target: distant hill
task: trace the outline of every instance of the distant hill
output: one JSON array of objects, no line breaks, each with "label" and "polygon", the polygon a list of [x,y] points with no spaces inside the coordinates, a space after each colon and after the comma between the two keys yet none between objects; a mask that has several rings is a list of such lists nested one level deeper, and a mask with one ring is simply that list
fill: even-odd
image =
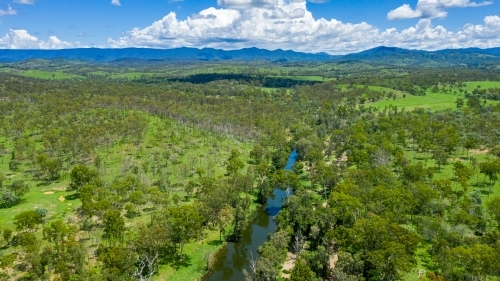
[{"label": "distant hill", "polygon": [[112,62],[121,63],[146,61],[150,62],[167,61],[200,60],[205,61],[238,60],[242,61],[259,60],[280,63],[303,61],[328,62],[359,61],[408,66],[433,66],[472,65],[487,63],[500,63],[500,48],[480,49],[481,48],[449,49],[434,51],[411,50],[393,47],[386,47],[382,46],[360,52],[341,56],[335,56],[324,53],[305,53],[279,49],[274,51],[256,48],[248,48],[237,50],[223,50],[208,48],[201,49],[191,48],[161,49],[136,48],[112,49],[87,48],[54,50],[14,50],[6,49],[0,50],[0,62],[13,62],[31,59],[46,59],[51,60],[58,59],[75,60],[95,62]]},{"label": "distant hill", "polygon": [[208,61],[227,60],[261,60],[282,62],[291,61],[328,61],[337,57],[323,53],[316,54],[282,50],[280,49],[272,51],[263,49],[253,48],[249,48],[238,50],[221,50],[209,48],[200,49],[192,48],[160,49],[136,48],[114,49],[84,48],[79,49],[45,50],[16,50],[4,49],[0,50],[0,62],[10,62],[21,61],[29,59],[51,59],[61,58],[69,60],[78,60],[96,62],[107,62],[118,61],[126,59],[137,59],[153,61],[192,60],[204,60]]},{"label": "distant hill", "polygon": [[335,59],[342,61],[357,61],[373,62],[397,65],[418,66],[447,66],[464,64],[469,65],[496,62],[500,62],[500,48],[481,49],[477,48],[455,49],[447,49],[435,51],[411,50],[393,47],[386,47],[382,46],[357,53],[349,54]]}]

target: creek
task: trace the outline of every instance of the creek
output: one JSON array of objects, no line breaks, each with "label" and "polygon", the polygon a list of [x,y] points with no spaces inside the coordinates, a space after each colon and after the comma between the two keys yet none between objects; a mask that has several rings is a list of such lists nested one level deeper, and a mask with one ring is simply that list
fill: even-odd
[{"label": "creek", "polygon": [[[249,260],[253,258],[255,260],[259,257],[258,248],[264,244],[267,240],[269,235],[276,231],[277,225],[273,218],[282,208],[286,194],[285,190],[274,189],[272,197],[268,198],[267,202],[264,206],[260,206],[256,211],[256,216],[252,223],[247,226],[241,234],[241,239],[235,243],[227,243],[215,256],[215,261],[212,267],[212,271],[203,278],[204,281],[240,281],[244,280],[243,270],[251,272]],[[295,149],[289,156],[285,170],[291,170],[297,158],[297,153]]]}]

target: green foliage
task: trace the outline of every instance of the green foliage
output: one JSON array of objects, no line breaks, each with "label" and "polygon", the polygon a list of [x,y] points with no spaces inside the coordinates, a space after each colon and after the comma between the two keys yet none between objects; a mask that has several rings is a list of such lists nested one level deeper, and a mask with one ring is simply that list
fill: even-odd
[{"label": "green foliage", "polygon": [[235,174],[244,167],[244,163],[239,159],[240,153],[240,152],[236,150],[232,150],[231,153],[231,154],[228,160],[228,163],[226,168],[229,175],[231,175]]},{"label": "green foliage", "polygon": [[490,199],[490,200],[486,202],[486,206],[488,211],[492,217],[496,220],[497,224],[497,226],[500,230],[500,196],[497,196]]},{"label": "green foliage", "polygon": [[132,276],[135,269],[136,256],[134,252],[127,248],[122,245],[105,246],[104,244],[99,245],[97,259],[103,263],[103,275],[105,279],[109,281],[128,280],[133,280]]},{"label": "green foliage", "polygon": [[10,243],[10,239],[12,238],[13,231],[9,228],[4,228],[3,231],[2,236],[4,240],[6,243]]},{"label": "green foliage", "polygon": [[164,225],[169,232],[172,241],[178,244],[179,248],[179,254],[182,260],[183,251],[185,244],[194,239],[200,238],[203,233],[202,223],[203,219],[195,208],[191,205],[185,205],[181,206],[172,207],[166,210],[164,221]]},{"label": "green foliage", "polygon": [[21,231],[27,231],[31,232],[35,231],[38,225],[42,223],[42,217],[38,212],[34,211],[24,211],[14,217],[14,223],[16,226],[16,230]]},{"label": "green foliage", "polygon": [[106,236],[112,239],[115,239],[122,240],[124,235],[125,229],[125,223],[120,213],[120,211],[116,210],[110,210],[105,213],[103,217],[104,229]]},{"label": "green foliage", "polygon": [[302,259],[298,259],[295,264],[294,268],[291,272],[290,279],[292,281],[309,281],[320,280],[322,279],[316,277],[316,275],[310,268],[306,262]]},{"label": "green foliage", "polygon": [[88,167],[84,165],[80,164],[73,167],[70,173],[71,181],[69,188],[72,190],[76,190],[80,191],[82,187],[88,184],[100,186],[101,184],[100,176],[97,170]]}]

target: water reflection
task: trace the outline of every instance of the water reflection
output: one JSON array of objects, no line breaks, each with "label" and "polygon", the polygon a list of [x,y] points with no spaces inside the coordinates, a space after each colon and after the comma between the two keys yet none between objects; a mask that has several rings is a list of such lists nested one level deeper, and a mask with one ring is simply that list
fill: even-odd
[{"label": "water reflection", "polygon": [[[251,273],[250,265],[247,258],[252,254],[253,258],[258,258],[258,247],[264,244],[270,234],[274,233],[277,228],[276,222],[272,219],[281,209],[286,197],[286,192],[278,189],[273,190],[273,197],[269,198],[265,207],[259,207],[256,212],[256,217],[251,226],[248,226],[241,234],[241,239],[236,243],[227,243],[216,255],[212,273],[204,277],[203,280],[224,281],[239,281],[244,280],[243,269]],[[294,150],[289,157],[285,170],[291,170],[298,154]]]}]

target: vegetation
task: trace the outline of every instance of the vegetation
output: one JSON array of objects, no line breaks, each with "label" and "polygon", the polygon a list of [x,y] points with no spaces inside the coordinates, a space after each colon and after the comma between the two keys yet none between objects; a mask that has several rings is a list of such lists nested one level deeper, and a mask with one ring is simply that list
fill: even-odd
[{"label": "vegetation", "polygon": [[[123,62],[92,64],[83,62],[33,60],[8,64],[0,74],[0,212],[2,242],[0,252],[0,280],[197,280],[211,267],[212,257],[225,241],[238,242],[251,220],[256,204],[264,204],[275,188],[292,191],[276,218],[279,227],[259,249],[259,256],[246,261],[253,266],[245,276],[251,280],[416,280],[493,280],[499,276],[500,240],[500,140],[499,69],[494,65],[454,68],[414,68],[361,62],[267,63],[190,62],[182,65],[175,62]],[[289,153],[296,148],[299,158],[291,172],[284,171]],[[283,269],[283,264],[291,259],[292,268]]]}]

